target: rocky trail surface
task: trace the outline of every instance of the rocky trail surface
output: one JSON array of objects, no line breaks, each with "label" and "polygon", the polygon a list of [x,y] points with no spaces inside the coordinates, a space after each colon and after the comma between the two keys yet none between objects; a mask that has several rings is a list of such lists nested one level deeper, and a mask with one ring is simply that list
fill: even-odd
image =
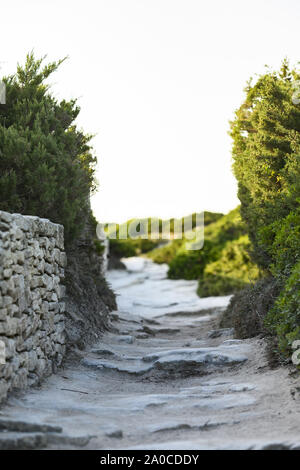
[{"label": "rocky trail surface", "polygon": [[0,449],[30,448],[139,449],[258,449],[273,448],[300,449],[300,389],[298,379],[290,375],[287,368],[269,369],[264,340],[256,339],[240,341],[233,339],[233,330],[218,328],[219,315],[229,302],[229,297],[199,299],[196,294],[196,283],[192,281],[171,281],[166,278],[166,267],[141,258],[127,260],[127,271],[110,271],[108,279],[118,296],[118,311],[112,315],[111,329],[100,338],[87,351],[78,351],[77,358],[68,361],[63,369],[43,382],[41,386],[9,399],[8,403],[0,409]]}]

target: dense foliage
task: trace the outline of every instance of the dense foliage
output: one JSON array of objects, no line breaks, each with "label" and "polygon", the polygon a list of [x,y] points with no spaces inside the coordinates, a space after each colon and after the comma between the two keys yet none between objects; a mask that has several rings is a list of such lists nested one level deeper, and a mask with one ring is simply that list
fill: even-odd
[{"label": "dense foliage", "polygon": [[[129,220],[123,224],[116,226],[115,239],[110,237],[110,233],[108,229],[108,235],[110,239],[110,249],[111,255],[118,258],[134,256],[147,253],[158,263],[163,263],[171,261],[175,248],[177,249],[185,243],[185,240],[179,239],[172,240],[172,243],[167,243],[168,238],[173,238],[175,227],[181,226],[181,230],[184,231],[184,219],[175,219],[173,218],[168,221],[160,219],[150,218],[144,219],[133,219]],[[147,234],[149,238],[142,238],[140,235],[133,238],[119,239],[119,232],[128,233],[131,222],[137,227],[135,231]],[[218,220],[223,214],[209,212],[205,212],[205,224],[207,225]],[[197,222],[196,218],[196,214],[192,214],[186,218],[190,218],[192,227],[195,228]],[[165,233],[170,222],[170,237]],[[157,246],[163,245],[162,250]],[[157,227],[157,231],[150,229]],[[166,255],[170,249],[170,256]],[[152,220],[153,227],[151,224]]]},{"label": "dense foliage", "polygon": [[215,259],[216,253],[214,249],[214,245],[209,241],[205,241],[203,248],[200,250],[196,250],[186,251],[183,247],[175,256],[169,263],[168,277],[172,279],[188,279],[186,280],[198,279],[202,276],[204,269],[206,265],[211,259]]},{"label": "dense foliage", "polygon": [[139,255],[147,252],[153,249],[157,242],[149,240],[139,238],[137,239],[124,239],[126,240],[112,239],[110,241],[110,253],[116,257],[121,259],[122,258],[130,257]]},{"label": "dense foliage", "polygon": [[205,229],[205,241],[202,250],[179,252],[169,264],[169,270],[168,274],[170,278],[177,279],[181,278],[188,279],[199,279],[198,292],[199,296],[221,295],[226,295],[242,288],[252,280],[256,280],[259,274],[256,266],[250,261],[248,252],[249,244],[244,236],[245,228],[240,216],[239,208],[237,208],[221,218],[216,222],[208,225]]},{"label": "dense foliage", "polygon": [[290,275],[287,279],[273,307],[269,312],[266,318],[266,324],[270,331],[277,334],[279,350],[286,355],[290,354],[293,341],[300,339],[300,289],[299,285],[300,281],[300,261],[294,267]]},{"label": "dense foliage", "polygon": [[252,257],[267,273],[272,275],[283,288],[267,315],[266,324],[271,332],[278,334],[279,349],[285,353],[290,353],[292,341],[300,338],[299,302],[300,278],[299,272],[300,236],[300,109],[299,99],[295,99],[295,80],[299,80],[299,73],[295,70],[290,70],[288,63],[284,61],[279,72],[269,72],[259,77],[255,84],[249,83],[245,91],[246,97],[241,107],[237,110],[235,119],[231,124],[231,133],[233,140],[234,171],[238,181],[242,216],[247,228],[252,245]]},{"label": "dense foliage", "polygon": [[64,225],[66,240],[71,240],[79,233],[89,205],[89,195],[95,188],[94,172],[96,161],[89,143],[92,136],[85,134],[77,128],[74,122],[80,111],[75,100],[58,102],[50,92],[49,87],[45,82],[63,61],[43,65],[43,59],[36,59],[32,53],[27,56],[24,67],[18,65],[16,74],[3,79],[6,85],[6,105],[0,105],[0,206],[1,210],[39,216]]},{"label": "dense foliage", "polygon": [[247,235],[244,235],[239,238],[232,241],[227,242],[221,252],[216,261],[208,263],[205,267],[202,278],[199,283],[198,290],[199,296],[204,297],[213,296],[230,294],[245,287],[250,283],[256,280],[259,276],[259,271],[257,265],[252,262],[249,255],[250,243]]},{"label": "dense foliage", "polygon": [[[181,265],[182,255],[191,255],[191,259],[189,262],[193,263],[193,261],[197,264],[197,258],[193,255],[191,251],[186,250],[186,244],[187,240],[183,237],[182,239],[176,239],[157,248],[149,253],[147,254],[151,259],[157,263],[166,263],[170,265],[177,256],[180,256],[178,265]],[[214,231],[214,227],[218,227],[223,222],[217,222],[224,219],[223,214],[209,212],[205,212],[204,215],[205,239],[204,247],[201,249],[207,251],[206,241]],[[182,271],[179,267],[178,271],[178,275],[175,274],[177,270],[177,264],[174,260],[174,278],[196,279],[198,275],[193,275],[189,274],[185,278],[181,273]],[[195,270],[196,272],[198,269],[196,265]],[[199,250],[197,255],[199,258]],[[207,256],[203,252],[203,256]]]},{"label": "dense foliage", "polygon": [[256,280],[259,275],[259,271],[256,265],[250,260],[249,251],[250,244],[246,233],[246,229],[241,219],[239,208],[237,208],[226,215],[219,217],[215,220],[205,217],[205,240],[203,248],[200,250],[190,251],[185,249],[185,240],[175,240],[168,244],[154,250],[148,254],[155,262],[166,262],[169,266],[168,276],[173,279],[194,279],[199,280],[198,293],[200,296],[225,295],[236,291],[242,288],[248,283]]},{"label": "dense foliage", "polygon": [[221,328],[229,328],[233,327],[237,338],[243,339],[267,333],[264,323],[265,314],[272,309],[281,289],[280,282],[276,279],[270,276],[266,276],[258,280],[255,284],[251,283],[243,289],[237,292],[231,297],[229,305],[222,316],[220,324]]},{"label": "dense foliage", "polygon": [[246,224],[253,247],[253,257],[264,269],[269,269],[271,264],[277,260],[277,250],[273,251],[272,246],[275,234],[274,229],[274,223],[279,223],[293,211],[299,209],[300,183],[300,106],[293,103],[292,97],[294,92],[293,78],[298,78],[296,71],[290,71],[285,60],[279,73],[269,72],[261,76],[254,85],[248,84],[244,103],[236,112],[236,118],[231,124],[231,135],[233,139],[233,148],[234,170],[238,183],[242,217]]},{"label": "dense foliage", "polygon": [[178,240],[173,240],[170,242],[165,243],[146,254],[150,258],[156,263],[161,264],[165,263],[170,264],[182,247],[184,242],[183,238]]}]

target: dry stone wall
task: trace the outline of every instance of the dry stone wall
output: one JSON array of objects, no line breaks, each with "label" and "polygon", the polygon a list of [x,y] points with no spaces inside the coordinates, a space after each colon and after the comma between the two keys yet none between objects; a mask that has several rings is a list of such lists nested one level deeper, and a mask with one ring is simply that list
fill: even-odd
[{"label": "dry stone wall", "polygon": [[66,256],[64,250],[64,241],[63,226],[52,223],[48,220],[30,216],[24,216],[0,211],[0,402],[4,400],[10,391],[16,389],[24,389],[29,385],[38,383],[41,378],[51,374],[61,362],[65,353],[66,344],[64,314],[65,308],[64,300],[65,290],[63,283],[66,263]]}]

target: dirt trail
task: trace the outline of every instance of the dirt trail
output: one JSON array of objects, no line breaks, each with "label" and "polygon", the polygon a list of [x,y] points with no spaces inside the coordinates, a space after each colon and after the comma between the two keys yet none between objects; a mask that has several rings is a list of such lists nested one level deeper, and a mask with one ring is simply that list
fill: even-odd
[{"label": "dirt trail", "polygon": [[300,448],[300,385],[298,379],[291,378],[287,368],[269,369],[266,357],[264,340],[255,339],[243,341],[233,340],[232,330],[218,330],[218,317],[228,302],[229,297],[200,299],[195,294],[196,285],[195,281],[171,281],[166,278],[166,267],[156,265],[145,259],[130,259],[127,264],[129,271],[111,271],[109,281],[118,294],[119,310],[113,316],[111,329],[87,351],[78,353],[78,360],[67,364],[64,370],[46,380],[41,386],[9,401],[0,411],[0,448],[37,448],[134,449],[195,449]]}]

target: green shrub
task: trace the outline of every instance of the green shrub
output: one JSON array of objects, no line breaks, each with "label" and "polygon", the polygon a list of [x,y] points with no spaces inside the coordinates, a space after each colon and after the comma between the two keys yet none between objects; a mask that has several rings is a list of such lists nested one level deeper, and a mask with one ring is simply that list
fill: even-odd
[{"label": "green shrub", "polygon": [[184,242],[183,240],[174,240],[172,241],[167,243],[162,246],[158,247],[151,251],[147,253],[147,256],[157,263],[160,264],[166,263],[169,264],[179,251],[182,246]]},{"label": "green shrub", "polygon": [[[205,217],[204,221],[205,225],[205,236],[204,247],[198,251],[198,255],[191,255],[191,265],[194,261],[198,264],[197,258],[202,258],[201,251],[207,249],[206,245],[210,240],[214,240],[214,250],[219,252],[219,247],[223,246],[226,241],[237,237],[245,232],[245,229],[242,225],[242,223],[238,208],[225,215],[225,216],[208,212],[205,212]],[[170,265],[172,261],[177,255],[186,254],[187,260],[193,251],[185,250],[186,239],[176,239],[148,253],[148,256],[154,261],[158,263],[166,263]],[[177,263],[174,260],[174,267]],[[210,249],[212,248],[210,244]],[[180,259],[179,262],[181,264]]]},{"label": "green shrub", "polygon": [[94,242],[94,247],[96,252],[98,256],[102,256],[104,252],[105,248],[105,247],[102,241],[101,241],[97,239],[95,239]]},{"label": "green shrub", "polygon": [[246,233],[246,227],[242,220],[240,212],[240,207],[237,207],[229,212],[229,213],[220,218],[214,223],[210,224],[205,227],[205,241],[208,240],[213,241],[215,245],[223,246],[227,242],[238,238]]},{"label": "green shrub", "polygon": [[244,288],[248,283],[236,277],[230,277],[229,275],[205,274],[203,278],[199,280],[198,288],[197,293],[200,297],[219,296],[227,295],[232,294]]},{"label": "green shrub", "polygon": [[49,86],[44,82],[58,68],[62,61],[50,63],[43,66],[43,59],[35,59],[34,54],[28,54],[24,67],[18,66],[16,74],[3,79],[6,85],[6,104],[0,106],[0,210],[48,218],[53,222],[64,224],[65,230],[65,238],[68,242],[79,234],[89,208],[89,196],[96,186],[94,174],[96,162],[89,144],[91,137],[78,130],[74,122],[80,111],[75,100],[58,102],[49,91]]},{"label": "green shrub", "polygon": [[256,336],[261,333],[266,334],[267,332],[265,327],[264,320],[270,310],[273,306],[280,291],[281,285],[279,281],[272,277],[266,277],[253,284],[249,285],[232,296],[230,303],[221,318],[220,327],[225,328],[229,328],[233,327],[235,330],[235,338],[244,339]]},{"label": "green shrub", "polygon": [[155,246],[157,246],[157,241],[148,239],[135,238],[137,239],[110,239],[110,251],[111,255],[120,258],[124,258],[128,257],[137,256],[148,252],[154,249]]},{"label": "green shrub", "polygon": [[289,276],[294,266],[300,259],[300,210],[292,212],[282,220],[274,222],[272,229],[274,236],[272,243],[270,246],[269,250],[274,261],[271,266],[271,270],[275,276]]},{"label": "green shrub", "polygon": [[249,283],[254,281],[258,278],[259,274],[258,268],[251,260],[248,252],[250,247],[250,243],[247,234],[235,240],[227,243],[223,249],[215,262],[208,263],[205,267],[203,277],[199,280],[198,295],[202,297],[224,295],[231,294],[245,287]]},{"label": "green shrub", "polygon": [[120,258],[136,256],[136,251],[135,247],[132,243],[128,243],[128,240],[120,240],[110,239],[110,254],[118,258]]},{"label": "green shrub", "polygon": [[[159,238],[155,238],[151,239],[151,227],[150,218],[146,218],[142,219],[132,219],[122,224],[117,226],[116,234],[117,238],[112,242],[112,254],[118,256],[122,251],[123,257],[139,255],[147,253],[148,256],[155,262],[160,264],[165,263],[169,264],[186,241],[181,239],[175,239],[170,242],[163,238],[163,233],[162,231],[165,221],[161,219],[151,219],[156,221],[158,227],[158,231],[155,235],[159,234]],[[145,239],[140,237],[130,238],[123,240],[118,238],[120,232],[123,230],[128,233],[128,225],[135,221],[137,232],[148,225],[148,232],[149,238]],[[204,224],[208,225],[220,219],[224,214],[209,212],[205,212]],[[170,231],[171,237],[174,232],[175,220],[181,222],[182,232],[184,229],[184,219],[174,219],[170,219]],[[192,219],[192,227],[196,227],[197,214],[195,213],[187,217]],[[118,243],[123,246],[118,249],[117,247]],[[140,221],[140,225],[136,223]],[[163,244],[163,246],[157,246]]]},{"label": "green shrub", "polygon": [[294,103],[292,97],[294,92],[293,79],[299,79],[299,73],[295,70],[290,70],[287,61],[284,61],[279,72],[269,72],[260,76],[255,84],[248,83],[245,100],[237,111],[235,119],[231,124],[231,135],[233,139],[233,150],[234,170],[238,183],[238,194],[241,201],[241,212],[243,219],[246,223],[249,236],[253,246],[252,253],[253,259],[265,269],[269,269],[271,264],[277,261],[277,253],[269,249],[273,242],[272,235],[274,221],[280,222],[299,206],[300,180],[300,106]]},{"label": "green shrub", "polygon": [[[205,227],[205,234],[204,247],[200,250],[185,250],[185,240],[181,241],[175,240],[168,245],[158,249],[154,252],[154,256],[150,255],[155,261],[158,259],[164,259],[169,265],[168,277],[174,279],[202,279],[206,266],[211,263],[219,259],[227,242],[238,238],[245,233],[245,227],[242,222],[238,207],[224,216],[218,217],[216,222],[211,223]],[[241,283],[241,286],[245,285]]]},{"label": "green shrub", "polygon": [[294,340],[300,340],[300,262],[298,262],[293,269],[291,274],[286,282],[277,299],[273,307],[267,316],[265,322],[270,331],[277,335],[279,351],[286,356],[290,356],[292,352],[292,348],[291,347]]},{"label": "green shrub", "polygon": [[[245,222],[252,245],[252,258],[268,273],[273,275],[276,288],[268,305],[267,315],[264,324],[272,334],[277,336],[277,341],[280,352],[286,355],[291,355],[291,345],[294,339],[300,339],[300,291],[299,287],[300,273],[299,260],[300,242],[300,106],[292,99],[294,91],[293,81],[300,78],[297,70],[290,70],[287,61],[284,61],[279,72],[269,72],[259,77],[253,86],[250,82],[246,89],[246,98],[236,114],[235,120],[231,124],[231,133],[233,140],[234,171],[238,181],[242,217]],[[240,329],[249,321],[242,312],[238,313],[238,307],[246,301],[238,294],[233,299],[232,307],[236,312],[235,323],[240,322]],[[246,295],[249,312],[253,308],[251,302],[256,306],[255,299]],[[254,289],[267,288],[258,282]]]},{"label": "green shrub", "polygon": [[207,240],[201,250],[195,250],[180,252],[171,260],[169,264],[168,277],[171,279],[185,279],[189,280],[198,279],[202,276],[204,269],[207,263],[211,260],[216,259],[217,253],[214,248],[215,248],[212,242]]},{"label": "green shrub", "polygon": [[145,239],[136,239],[138,240],[133,240],[134,244],[136,247],[137,254],[142,254],[147,253],[152,250],[157,246],[158,242],[157,240]]}]

